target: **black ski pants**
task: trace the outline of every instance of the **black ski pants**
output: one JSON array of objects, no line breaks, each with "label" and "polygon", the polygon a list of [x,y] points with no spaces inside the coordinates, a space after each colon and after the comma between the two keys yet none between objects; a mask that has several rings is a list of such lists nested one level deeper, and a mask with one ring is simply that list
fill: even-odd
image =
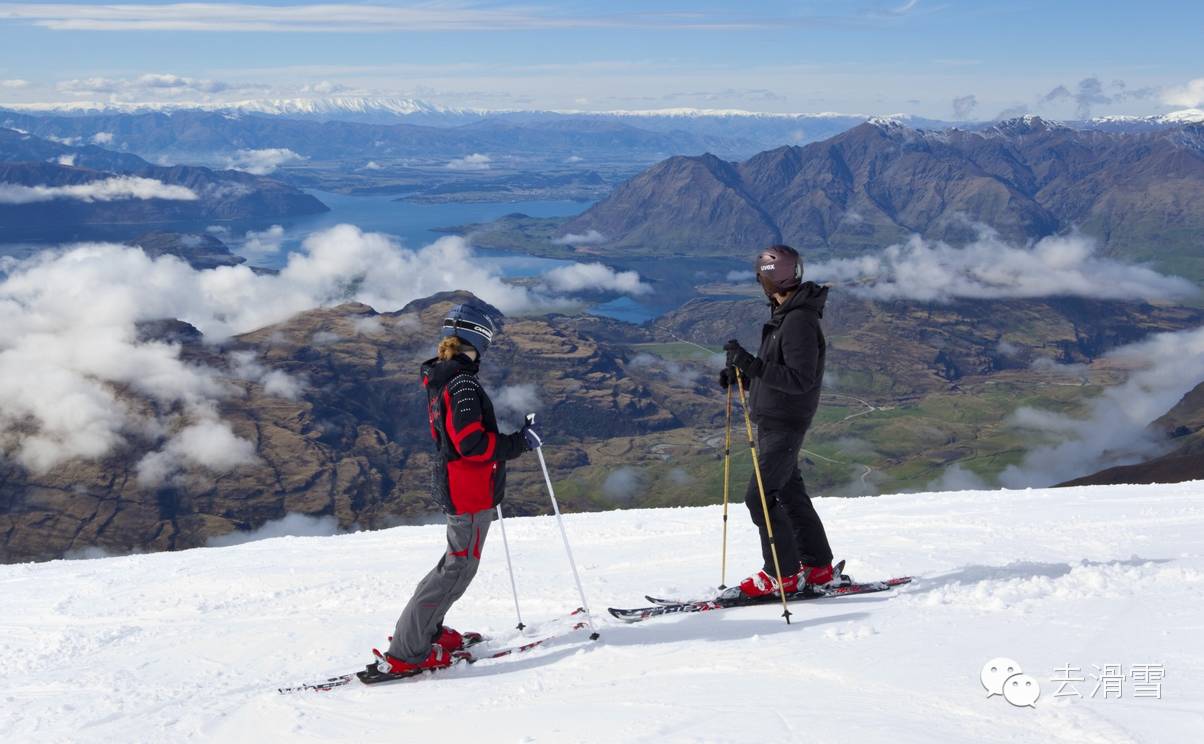
[{"label": "black ski pants", "polygon": [[[779,560],[783,576],[797,574],[800,563],[811,565],[828,565],[833,557],[822,521],[812,505],[799,469],[798,461],[806,431],[777,430],[760,427],[757,433],[757,455]],[[759,528],[765,572],[771,576],[776,574],[758,486],[754,472],[747,490],[745,499],[753,521]]]}]

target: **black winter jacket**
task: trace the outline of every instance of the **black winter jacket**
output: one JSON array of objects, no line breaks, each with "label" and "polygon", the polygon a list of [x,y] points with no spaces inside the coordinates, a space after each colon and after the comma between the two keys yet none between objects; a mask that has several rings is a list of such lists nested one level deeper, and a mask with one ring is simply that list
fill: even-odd
[{"label": "black winter jacket", "polygon": [[753,418],[761,428],[804,431],[809,427],[818,407],[825,365],[826,341],[819,322],[827,299],[828,289],[807,281],[783,304],[774,308],[770,320],[763,327],[756,374],[750,383],[750,410]]},{"label": "black winter jacket", "polygon": [[448,514],[469,514],[493,508],[504,498],[507,460],[516,458],[528,449],[523,433],[499,434],[492,403],[477,379],[478,363],[459,353],[449,360],[430,359],[422,365],[421,374],[428,396],[428,416],[437,451],[432,476],[433,494]]}]

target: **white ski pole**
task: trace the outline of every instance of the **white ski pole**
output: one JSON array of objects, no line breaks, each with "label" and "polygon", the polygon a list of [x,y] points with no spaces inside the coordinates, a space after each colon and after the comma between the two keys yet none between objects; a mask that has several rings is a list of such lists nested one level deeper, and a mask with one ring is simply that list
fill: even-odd
[{"label": "white ski pole", "polygon": [[[591,630],[590,640],[597,640],[600,636],[594,624],[576,566],[553,487],[542,451],[542,442],[536,449],[541,467],[549,493],[554,512],[564,544],[570,565],[579,593],[584,611]],[[534,424],[535,413],[531,413],[527,417],[528,423]]]},{"label": "white ski pole", "polygon": [[519,605],[515,579],[504,523],[501,506],[500,504],[496,507],[499,523],[501,530],[512,591],[516,612],[518,622],[516,628],[521,631],[526,627],[521,618],[521,612]]}]

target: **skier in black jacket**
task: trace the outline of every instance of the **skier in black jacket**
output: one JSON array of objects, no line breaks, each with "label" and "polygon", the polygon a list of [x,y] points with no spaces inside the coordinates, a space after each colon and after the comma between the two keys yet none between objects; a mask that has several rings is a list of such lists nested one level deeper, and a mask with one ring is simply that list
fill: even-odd
[{"label": "skier in black jacket", "polygon": [[[724,388],[736,383],[733,369],[738,369],[748,385],[750,414],[757,425],[758,460],[782,574],[782,586],[787,593],[803,589],[805,585],[824,586],[838,579],[831,564],[833,556],[824,527],[809,498],[797,463],[803,440],[819,405],[827,345],[820,324],[829,288],[802,281],[802,259],[790,246],[775,245],[759,253],[755,266],[757,278],[770,301],[772,315],[762,330],[762,343],[755,357],[733,339],[726,344],[727,364],[719,379]],[[740,583],[741,592],[754,597],[778,592],[778,583],[755,474],[746,491],[746,503],[761,534],[763,569]]]},{"label": "skier in black jacket", "polygon": [[442,624],[451,605],[461,597],[478,571],[482,548],[493,517],[493,510],[504,498],[506,462],[538,446],[541,441],[531,420],[518,433],[499,434],[493,405],[477,378],[481,354],[490,346],[495,330],[487,313],[468,304],[454,307],[445,318],[437,356],[421,365],[422,382],[427,392],[429,426],[436,450],[432,478],[433,495],[447,514],[447,548],[436,566],[423,578],[396,624],[390,645],[386,653],[374,649],[380,674],[405,675],[452,664],[451,654],[466,643],[462,634]]}]

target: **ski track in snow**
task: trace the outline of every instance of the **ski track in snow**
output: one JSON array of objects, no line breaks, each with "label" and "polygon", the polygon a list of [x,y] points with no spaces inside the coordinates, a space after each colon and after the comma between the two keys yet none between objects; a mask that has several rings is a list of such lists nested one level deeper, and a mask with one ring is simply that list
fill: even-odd
[{"label": "ski track in snow", "polygon": [[[443,527],[408,527],[333,537],[279,538],[232,547],[114,558],[0,566],[0,737],[4,742],[325,741],[681,742],[742,741],[873,742],[1192,742],[1204,735],[1204,484],[922,494],[816,501],[836,550],[855,578],[869,580],[910,573],[917,581],[893,593],[797,604],[789,626],[774,605],[619,624],[605,613],[606,606],[644,606],[643,595],[704,596],[719,583],[720,507],[623,511],[565,517],[602,640],[591,644],[584,630],[530,652],[375,688],[354,684],[326,693],[277,694],[276,689],[359,669],[384,640],[415,584],[440,555]],[[524,618],[531,625],[555,628],[578,602],[555,522],[543,517],[507,520]],[[493,531],[479,577],[447,619],[454,627],[483,631],[505,644],[518,638],[499,530]],[[1093,664],[1164,664],[1163,699],[1088,699],[1093,681],[1078,684],[1085,699],[1053,698],[1055,669],[1068,663],[1094,674]],[[998,696],[988,699],[977,678],[985,660],[1010,656],[1042,684],[1036,708],[1016,708]],[[752,525],[739,507],[729,523],[729,584],[757,567],[759,553]]]}]

